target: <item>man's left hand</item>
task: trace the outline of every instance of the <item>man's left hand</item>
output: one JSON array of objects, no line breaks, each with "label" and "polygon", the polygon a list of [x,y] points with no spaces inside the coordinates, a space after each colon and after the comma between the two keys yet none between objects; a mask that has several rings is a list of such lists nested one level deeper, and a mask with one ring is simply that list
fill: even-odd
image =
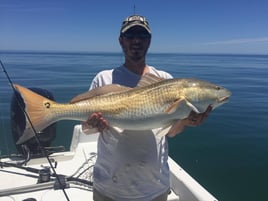
[{"label": "man's left hand", "polygon": [[193,127],[201,125],[205,120],[208,116],[211,111],[212,111],[212,107],[210,105],[205,112],[199,114],[193,111],[191,111],[191,112],[187,118],[180,120],[173,125],[171,129],[168,133],[168,137],[173,137],[180,133],[184,130],[186,126]]}]

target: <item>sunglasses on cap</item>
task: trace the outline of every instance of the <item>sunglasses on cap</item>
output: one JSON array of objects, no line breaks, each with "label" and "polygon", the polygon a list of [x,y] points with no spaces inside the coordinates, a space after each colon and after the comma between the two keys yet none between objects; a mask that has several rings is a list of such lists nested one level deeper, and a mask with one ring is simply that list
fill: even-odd
[{"label": "sunglasses on cap", "polygon": [[137,38],[144,40],[146,39],[150,39],[151,37],[151,35],[145,32],[127,32],[121,35],[127,39],[132,40],[132,39]]}]

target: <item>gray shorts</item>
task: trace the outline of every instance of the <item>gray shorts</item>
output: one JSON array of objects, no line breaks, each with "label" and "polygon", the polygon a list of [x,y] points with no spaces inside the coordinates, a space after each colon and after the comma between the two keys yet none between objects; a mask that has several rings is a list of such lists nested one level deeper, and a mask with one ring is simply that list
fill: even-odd
[{"label": "gray shorts", "polygon": [[[108,197],[103,195],[98,191],[95,189],[93,189],[93,200],[96,201],[117,201],[115,200],[114,200]],[[167,201],[168,193],[169,195],[170,190],[167,191],[167,192],[163,194],[158,196],[152,200],[150,201]]]}]

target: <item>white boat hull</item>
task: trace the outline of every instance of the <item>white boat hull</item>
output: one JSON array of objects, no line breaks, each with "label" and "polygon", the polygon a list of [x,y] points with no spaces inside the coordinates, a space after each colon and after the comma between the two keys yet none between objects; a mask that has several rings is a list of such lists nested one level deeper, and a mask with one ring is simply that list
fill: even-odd
[{"label": "white boat hull", "polygon": [[[38,174],[14,167],[2,167],[0,170],[0,201],[21,201],[28,198],[33,198],[37,201],[63,201],[67,200],[62,190],[60,189],[55,190],[55,180],[37,184],[38,178]],[[79,178],[88,181],[92,180],[92,173],[96,155],[97,143],[98,134],[84,135],[80,125],[76,125],[74,129],[70,151],[66,152],[61,152],[55,153],[49,156],[58,174],[77,177],[79,174]],[[206,190],[185,171],[173,160],[169,157],[171,192],[168,197],[168,201],[216,201],[217,199]],[[69,198],[69,200],[90,201],[92,200],[92,191],[91,186],[80,183],[81,182],[68,181],[65,191]],[[46,158],[35,158],[37,159],[32,159],[27,163],[27,167],[40,169],[49,165]],[[9,158],[2,158],[1,162],[15,163],[16,160]]]}]

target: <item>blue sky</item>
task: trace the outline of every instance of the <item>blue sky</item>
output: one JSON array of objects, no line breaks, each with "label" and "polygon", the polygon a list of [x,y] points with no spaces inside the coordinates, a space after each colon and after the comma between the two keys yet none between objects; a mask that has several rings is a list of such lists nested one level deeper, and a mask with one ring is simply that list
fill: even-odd
[{"label": "blue sky", "polygon": [[202,53],[213,53],[268,54],[268,1],[264,0],[144,0],[0,0],[0,50],[32,50],[45,51],[49,50],[58,51],[86,51],[90,52],[94,51],[117,52],[121,51],[118,41],[119,30],[123,19],[134,12],[133,5],[136,4],[136,13],[146,16],[150,23],[153,34],[152,42],[149,52]]}]

